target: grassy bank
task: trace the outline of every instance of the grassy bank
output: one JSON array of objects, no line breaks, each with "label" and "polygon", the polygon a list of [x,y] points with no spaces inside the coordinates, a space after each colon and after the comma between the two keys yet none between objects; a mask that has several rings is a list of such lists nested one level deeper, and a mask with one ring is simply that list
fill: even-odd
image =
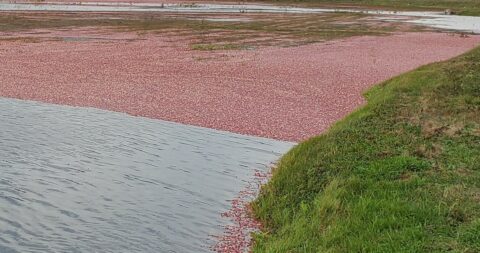
[{"label": "grassy bank", "polygon": [[265,226],[265,232],[256,235],[254,252],[480,252],[480,47],[465,55],[449,61],[425,66],[378,85],[366,93],[368,104],[334,126],[327,133],[300,144],[282,158],[270,182],[263,188],[259,198],[253,204],[255,213]]},{"label": "grassy bank", "polygon": [[312,5],[332,5],[354,6],[361,7],[384,8],[402,10],[442,10],[450,9],[460,15],[467,15],[480,16],[480,5],[478,0],[267,0],[265,1],[284,3],[300,3]]}]

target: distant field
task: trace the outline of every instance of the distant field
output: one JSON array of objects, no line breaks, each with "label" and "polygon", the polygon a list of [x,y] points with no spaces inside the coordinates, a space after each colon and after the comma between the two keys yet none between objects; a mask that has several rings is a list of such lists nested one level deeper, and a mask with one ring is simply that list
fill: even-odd
[{"label": "distant field", "polygon": [[[56,29],[97,27],[113,31],[134,32],[140,34],[161,34],[172,33],[192,38],[192,49],[205,51],[235,49],[245,49],[263,46],[292,46],[343,38],[365,35],[379,36],[404,31],[418,31],[420,28],[398,23],[385,23],[369,19],[368,15],[348,13],[313,14],[309,15],[255,14],[229,14],[227,18],[235,20],[230,22],[214,21],[218,19],[223,19],[227,16],[220,14],[209,14],[205,15],[195,14],[184,15],[168,14],[117,14],[95,13],[79,15],[75,13],[39,13],[35,14],[15,13],[6,13],[0,16],[0,32],[23,32],[41,29],[55,30]],[[2,37],[0,41],[11,41],[38,42],[41,38],[34,38],[17,35],[18,36]]]},{"label": "distant field", "polygon": [[460,15],[469,15],[476,16],[480,15],[480,0],[292,0],[273,0],[273,2],[306,3],[312,5],[340,5],[366,7],[373,7],[397,9],[424,9],[443,10],[450,9]]}]

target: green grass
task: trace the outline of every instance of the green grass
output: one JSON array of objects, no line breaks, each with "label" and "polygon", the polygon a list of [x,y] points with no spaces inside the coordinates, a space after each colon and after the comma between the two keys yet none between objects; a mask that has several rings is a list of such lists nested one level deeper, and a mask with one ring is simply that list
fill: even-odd
[{"label": "green grass", "polygon": [[327,133],[301,143],[286,154],[280,161],[270,182],[262,188],[260,196],[252,205],[255,213],[265,226],[264,232],[255,235],[254,252],[480,252],[480,47],[463,56],[444,62],[425,66],[380,84],[365,93],[368,104],[336,124]]},{"label": "green grass", "polygon": [[268,2],[293,3],[301,3],[313,5],[343,5],[364,7],[385,8],[404,10],[442,10],[451,9],[457,14],[479,16],[480,14],[480,2],[477,0],[264,0]]}]

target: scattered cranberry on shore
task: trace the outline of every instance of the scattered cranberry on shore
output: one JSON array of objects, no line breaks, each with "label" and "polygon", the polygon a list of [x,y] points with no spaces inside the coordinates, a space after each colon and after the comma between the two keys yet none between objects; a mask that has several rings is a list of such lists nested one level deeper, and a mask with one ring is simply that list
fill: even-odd
[{"label": "scattered cranberry on shore", "polygon": [[231,201],[231,209],[222,215],[224,217],[230,220],[232,224],[224,227],[224,234],[215,239],[217,242],[213,248],[214,251],[218,253],[244,253],[249,251],[252,242],[251,233],[260,231],[261,227],[261,223],[253,218],[250,202],[256,197],[261,185],[265,183],[271,175],[267,173],[255,170],[254,178],[244,190],[240,191],[239,196]]}]

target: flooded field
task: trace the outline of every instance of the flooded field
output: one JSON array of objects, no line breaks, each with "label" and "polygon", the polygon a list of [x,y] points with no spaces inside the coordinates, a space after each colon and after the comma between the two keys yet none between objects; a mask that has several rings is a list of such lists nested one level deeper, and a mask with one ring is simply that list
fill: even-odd
[{"label": "flooded field", "polygon": [[[0,67],[3,71],[0,96],[78,106],[92,107],[233,132],[297,142],[321,133],[364,102],[362,92],[376,83],[425,64],[448,59],[473,48],[480,43],[480,36],[464,37],[439,33],[406,33],[389,36],[366,36],[293,47],[268,47],[251,50],[233,50],[209,51],[193,50],[188,43],[170,35],[159,35],[137,36],[131,33],[115,34],[111,39],[100,30],[72,30],[68,32],[43,33],[39,36],[79,37],[76,41],[59,40],[30,43],[19,41],[8,41],[0,44]],[[102,40],[82,40],[82,38],[98,38],[104,36]]]},{"label": "flooded field", "polygon": [[480,31],[479,17],[463,17],[432,12],[398,12],[351,9],[304,8],[257,4],[209,4],[149,3],[78,2],[7,3],[0,0],[0,161],[0,253],[47,252],[142,252],[245,252],[249,246],[249,230],[260,228],[260,223],[247,215],[245,206],[256,196],[260,180],[266,181],[272,164],[295,144],[322,133],[339,120],[366,102],[362,93],[373,85],[426,64],[450,59],[480,45]]},{"label": "flooded field", "polygon": [[251,181],[256,169],[266,171],[271,163],[291,147],[292,143],[276,141],[137,117],[95,109],[60,106],[9,99],[0,99],[0,252],[210,252],[213,236],[221,234],[228,221],[220,215],[229,209],[231,200]]},{"label": "flooded field", "polygon": [[[190,3],[186,4],[172,3],[118,3],[106,2],[64,3],[60,2],[50,3],[46,2],[41,4],[35,3],[0,3],[0,11],[50,11],[73,12],[146,12],[203,13],[272,13],[295,14],[344,13],[358,13],[378,16],[379,18],[393,22],[407,22],[433,28],[476,33],[480,33],[480,17],[469,17],[453,15],[444,15],[444,13],[438,12],[404,11],[369,10],[340,8],[309,8],[299,7],[251,4],[202,4]],[[399,19],[392,19],[389,17],[405,17],[409,18],[405,20]]]}]

